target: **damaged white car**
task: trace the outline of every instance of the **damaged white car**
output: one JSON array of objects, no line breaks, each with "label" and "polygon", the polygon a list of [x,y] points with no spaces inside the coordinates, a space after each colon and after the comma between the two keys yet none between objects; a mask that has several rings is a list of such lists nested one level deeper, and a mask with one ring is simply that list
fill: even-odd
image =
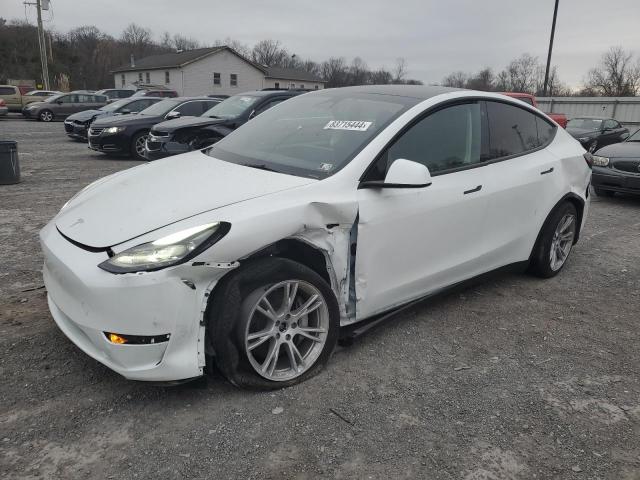
[{"label": "damaged white car", "polygon": [[131,380],[174,381],[202,376],[210,357],[233,384],[253,388],[276,388],[296,383],[320,371],[336,345],[340,327],[363,321],[473,277],[512,264],[527,264],[530,271],[545,278],[557,274],[565,264],[587,216],[591,159],[570,135],[539,111],[519,101],[496,94],[433,87],[367,86],[313,92],[291,99],[263,113],[210,148],[132,168],[93,183],[70,200],[40,234],[45,259],[44,276],[51,313],[62,331],[84,352]]}]

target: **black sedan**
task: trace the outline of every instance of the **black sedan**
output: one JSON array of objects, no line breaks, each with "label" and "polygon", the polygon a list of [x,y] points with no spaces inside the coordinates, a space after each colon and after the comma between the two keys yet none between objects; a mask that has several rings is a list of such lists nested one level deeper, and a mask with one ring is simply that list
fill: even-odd
[{"label": "black sedan", "polygon": [[156,124],[165,120],[179,118],[183,116],[199,116],[220,101],[215,99],[206,97],[178,97],[165,99],[152,105],[136,114],[103,118],[97,120],[91,124],[88,137],[89,143],[89,148],[105,153],[130,155],[136,159],[145,160],[144,151],[146,139],[151,128]]},{"label": "black sedan", "polygon": [[597,195],[602,196],[612,196],[614,192],[640,194],[640,130],[638,130],[625,141],[599,149],[592,157],[593,168],[592,175],[592,184]]},{"label": "black sedan", "polygon": [[586,150],[592,153],[604,146],[624,141],[629,135],[629,130],[623,126],[615,119],[603,117],[579,117],[568,120],[566,131],[579,141]]},{"label": "black sedan", "polygon": [[112,102],[101,108],[93,110],[87,110],[73,114],[66,119],[64,123],[65,131],[68,136],[74,139],[85,141],[87,140],[87,134],[90,124],[99,118],[104,118],[116,115],[133,114],[137,113],[162,100],[161,98],[144,97],[139,99],[126,98]]},{"label": "black sedan", "polygon": [[252,118],[281,102],[305,92],[290,90],[277,90],[275,91],[255,91],[236,95],[226,99],[197,118],[192,117],[162,122],[153,127],[147,140],[145,151],[145,156],[149,161],[207,147],[213,144]]}]

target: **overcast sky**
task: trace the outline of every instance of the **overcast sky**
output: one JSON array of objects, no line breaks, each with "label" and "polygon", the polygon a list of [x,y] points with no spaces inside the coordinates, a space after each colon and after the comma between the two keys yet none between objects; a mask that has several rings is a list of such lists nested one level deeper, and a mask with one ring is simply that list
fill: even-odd
[{"label": "overcast sky", "polygon": [[[64,31],[83,25],[93,25],[117,37],[128,23],[135,22],[151,29],[158,40],[162,32],[180,33],[206,43],[229,37],[250,45],[264,38],[277,39],[298,56],[321,61],[331,56],[362,57],[370,67],[392,66],[397,57],[404,57],[408,62],[409,76],[428,83],[437,82],[453,70],[475,71],[485,66],[500,70],[512,59],[527,51],[545,63],[553,10],[554,0],[322,0],[234,0],[228,1],[192,0],[51,0],[52,11],[45,13],[48,28]],[[640,0],[560,0],[553,59],[558,68],[561,80],[573,87],[580,86],[586,72],[610,46],[619,45],[640,56]],[[23,0],[1,0],[0,17],[25,19]],[[26,18],[35,22],[35,10],[28,6]]]}]

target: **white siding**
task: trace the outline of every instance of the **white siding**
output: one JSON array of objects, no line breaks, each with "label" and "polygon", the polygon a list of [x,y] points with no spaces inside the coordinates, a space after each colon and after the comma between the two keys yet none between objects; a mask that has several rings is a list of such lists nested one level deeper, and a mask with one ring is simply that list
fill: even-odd
[{"label": "white siding", "polygon": [[[183,68],[184,76],[184,95],[196,95],[219,94],[232,95],[253,90],[259,90],[264,88],[264,73],[228,50],[224,50],[187,65]],[[221,86],[213,86],[213,72],[221,74]],[[230,85],[230,74],[237,74],[238,84],[235,88]]]},{"label": "white siding", "polygon": [[[142,74],[142,83],[146,83],[146,73],[150,73],[150,83],[175,90],[181,95],[183,90],[182,81],[182,72],[178,69],[165,69],[161,70],[137,71],[132,72],[114,73],[114,88],[122,88],[122,75],[125,75],[125,87],[135,87],[137,82],[139,81],[139,74]],[[167,85],[165,82],[165,72],[169,70],[170,81]]]},{"label": "white siding", "polygon": [[282,79],[266,78],[264,81],[264,88],[276,88],[276,83],[279,83],[278,88],[294,88],[317,89],[323,89],[325,84],[318,82],[313,82],[297,80]]}]

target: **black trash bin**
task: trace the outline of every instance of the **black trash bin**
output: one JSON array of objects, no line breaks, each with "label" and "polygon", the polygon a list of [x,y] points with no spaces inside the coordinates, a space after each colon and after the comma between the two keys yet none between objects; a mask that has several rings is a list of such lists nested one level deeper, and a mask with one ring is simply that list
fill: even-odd
[{"label": "black trash bin", "polygon": [[20,182],[20,170],[17,146],[17,142],[13,141],[0,141],[0,185],[15,184]]}]

